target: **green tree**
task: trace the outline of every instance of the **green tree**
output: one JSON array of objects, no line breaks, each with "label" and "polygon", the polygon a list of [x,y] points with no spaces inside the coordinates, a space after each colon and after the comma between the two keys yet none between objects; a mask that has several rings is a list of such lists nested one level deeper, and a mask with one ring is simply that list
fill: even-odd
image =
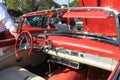
[{"label": "green tree", "polygon": [[53,1],[55,0],[41,0],[39,8],[39,10],[43,10],[50,9],[53,7],[58,8],[61,6],[55,2]]},{"label": "green tree", "polygon": [[17,4],[16,2],[17,6],[17,8],[23,12],[24,13],[32,12],[33,11],[37,11],[40,5],[40,1],[42,0],[16,0]]},{"label": "green tree", "polygon": [[8,9],[19,10],[23,12],[24,13],[26,13],[36,11],[45,9],[49,9],[54,6],[55,7],[59,7],[61,6],[53,1],[55,0],[5,0],[5,3]]},{"label": "green tree", "polygon": [[23,14],[21,11],[12,9],[9,9],[8,11],[10,15],[14,17],[18,17]]},{"label": "green tree", "polygon": [[8,9],[12,9],[17,10],[16,5],[16,0],[11,0],[13,1],[9,0],[5,0],[5,4]]},{"label": "green tree", "polygon": [[78,0],[74,0],[70,3],[70,7],[78,7],[79,5]]},{"label": "green tree", "polygon": [[17,7],[18,7],[16,3],[17,3],[16,0],[11,0],[13,1],[9,0],[5,0],[5,4],[3,5],[7,5],[6,6],[10,15],[14,17],[18,17],[23,14]]}]

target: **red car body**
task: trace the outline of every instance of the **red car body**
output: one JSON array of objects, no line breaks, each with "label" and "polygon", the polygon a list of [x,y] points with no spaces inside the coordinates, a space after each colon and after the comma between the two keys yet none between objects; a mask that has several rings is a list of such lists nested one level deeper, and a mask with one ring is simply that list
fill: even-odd
[{"label": "red car body", "polygon": [[[75,30],[68,31],[62,32],[54,28],[49,29],[45,28],[36,28],[26,25],[28,26],[23,26],[23,20],[27,17],[38,16],[42,15],[47,15],[51,12],[49,10],[47,11],[34,12],[26,14],[20,17],[22,18],[18,32],[25,31],[27,30],[28,31],[32,34],[37,33],[37,35],[35,36],[33,36],[33,43],[35,43],[40,50],[42,47],[43,52],[44,52],[53,56],[58,57],[71,61],[73,61],[77,66],[71,66],[77,68],[78,68],[79,65],[77,64],[80,63],[99,68],[105,70],[110,71],[111,74],[107,77],[107,80],[119,80],[119,76],[120,70],[119,72],[120,58],[120,33],[119,14],[120,8],[119,3],[120,1],[114,0],[91,0],[93,1],[87,0],[79,0],[80,7],[76,8],[69,8],[67,13],[66,9],[63,10],[63,13],[62,18],[67,18],[69,23],[69,19],[72,18],[81,18],[83,22],[83,31],[78,31],[80,30],[75,31]],[[45,31],[47,32],[45,33],[43,33]],[[49,32],[46,31],[51,31]],[[41,35],[42,32],[42,36]]]}]

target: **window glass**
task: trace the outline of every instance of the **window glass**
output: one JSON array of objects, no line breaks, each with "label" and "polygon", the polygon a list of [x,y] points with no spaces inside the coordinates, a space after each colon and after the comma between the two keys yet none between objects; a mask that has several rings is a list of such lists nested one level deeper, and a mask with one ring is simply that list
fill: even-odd
[{"label": "window glass", "polygon": [[34,16],[36,17],[31,17],[25,18],[24,22],[23,23],[24,25],[28,25],[32,27],[38,27],[39,28],[40,27],[41,29],[42,23],[42,16]]}]

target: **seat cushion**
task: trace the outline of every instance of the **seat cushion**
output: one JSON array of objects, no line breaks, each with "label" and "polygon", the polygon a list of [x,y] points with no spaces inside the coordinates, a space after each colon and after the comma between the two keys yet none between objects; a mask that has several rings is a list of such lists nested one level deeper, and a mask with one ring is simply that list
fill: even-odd
[{"label": "seat cushion", "polygon": [[0,72],[0,80],[45,80],[45,79],[33,73],[32,73],[25,69],[17,66],[13,66],[15,67],[12,67],[5,69],[1,71]]},{"label": "seat cushion", "polygon": [[87,78],[85,74],[87,72],[84,70],[82,70],[78,72],[78,71],[68,68],[63,68],[59,69],[53,72],[52,75],[46,80],[87,80]]}]

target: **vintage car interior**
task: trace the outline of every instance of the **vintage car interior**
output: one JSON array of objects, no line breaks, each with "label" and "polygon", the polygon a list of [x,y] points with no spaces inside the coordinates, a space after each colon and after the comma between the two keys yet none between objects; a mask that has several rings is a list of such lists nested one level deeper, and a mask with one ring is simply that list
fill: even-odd
[{"label": "vintage car interior", "polygon": [[[120,1],[110,0],[105,2],[101,0],[101,2],[98,0],[94,0],[94,3],[92,3],[88,0],[79,0],[81,7],[59,8],[28,13],[23,15],[19,18],[21,18],[18,28],[18,32],[19,34],[16,40],[10,33],[6,31],[6,36],[8,37],[4,40],[0,40],[0,80],[120,80],[120,24],[120,19],[119,13],[120,9],[118,6],[116,7]],[[37,20],[36,22],[34,19],[35,17]],[[106,6],[112,6],[110,7],[104,7]],[[54,21],[49,21],[52,20]]]}]

